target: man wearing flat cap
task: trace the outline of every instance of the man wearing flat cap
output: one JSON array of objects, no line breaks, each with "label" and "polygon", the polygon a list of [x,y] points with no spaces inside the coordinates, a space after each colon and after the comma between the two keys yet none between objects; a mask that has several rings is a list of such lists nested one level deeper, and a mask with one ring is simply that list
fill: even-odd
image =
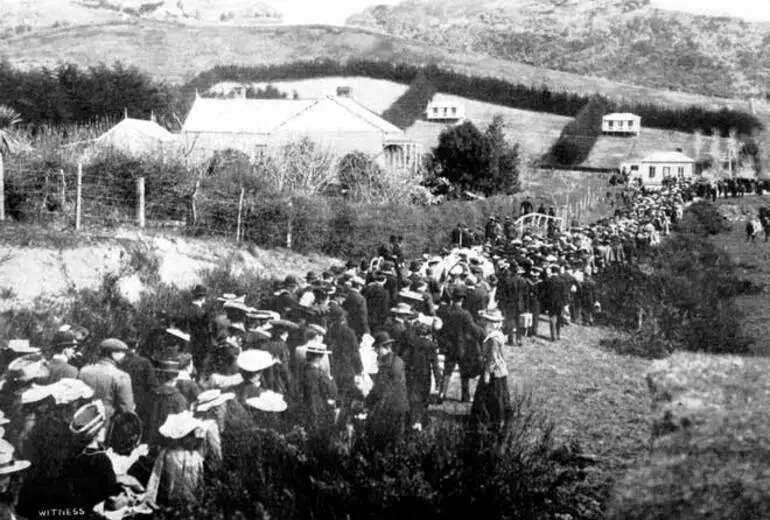
[{"label": "man wearing flat cap", "polygon": [[115,411],[128,412],[135,412],[135,407],[132,386],[130,376],[118,368],[118,364],[124,359],[129,348],[123,341],[115,338],[109,338],[102,341],[99,346],[102,357],[94,364],[87,365],[81,369],[78,378],[90,386],[94,391],[94,398],[102,400],[105,408],[106,420],[110,420]]},{"label": "man wearing flat cap", "polygon": [[77,336],[72,331],[59,331],[55,333],[51,343],[51,358],[48,363],[49,377],[42,384],[52,384],[64,378],[76,379],[78,374],[78,369],[70,364],[70,360],[74,356],[78,343]]}]

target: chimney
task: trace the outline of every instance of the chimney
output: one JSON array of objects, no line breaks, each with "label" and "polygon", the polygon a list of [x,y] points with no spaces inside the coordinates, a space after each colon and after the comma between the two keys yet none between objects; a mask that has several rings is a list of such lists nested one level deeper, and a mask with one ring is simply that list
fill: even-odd
[{"label": "chimney", "polygon": [[675,151],[681,153],[683,153],[683,148],[681,147],[676,147]]},{"label": "chimney", "polygon": [[348,86],[338,86],[337,89],[337,96],[340,97],[352,97],[352,88]]}]

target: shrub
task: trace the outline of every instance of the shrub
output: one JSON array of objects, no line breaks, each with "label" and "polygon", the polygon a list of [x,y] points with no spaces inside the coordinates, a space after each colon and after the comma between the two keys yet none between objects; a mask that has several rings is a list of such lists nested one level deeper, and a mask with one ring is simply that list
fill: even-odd
[{"label": "shrub", "polygon": [[685,212],[681,221],[678,226],[678,230],[683,233],[703,236],[714,235],[730,230],[730,226],[727,220],[712,203],[705,201],[698,201],[689,206]]}]

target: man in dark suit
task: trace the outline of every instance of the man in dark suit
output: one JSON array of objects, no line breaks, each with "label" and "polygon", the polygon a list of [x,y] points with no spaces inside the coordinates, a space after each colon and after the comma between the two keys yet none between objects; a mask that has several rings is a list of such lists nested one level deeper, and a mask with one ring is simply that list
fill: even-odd
[{"label": "man in dark suit", "polygon": [[521,344],[523,331],[519,325],[519,315],[527,312],[527,308],[529,285],[523,277],[525,272],[523,268],[517,266],[513,266],[507,270],[500,288],[499,301],[499,305],[502,310],[506,320],[505,333],[509,335],[510,344]]},{"label": "man in dark suit", "polygon": [[486,309],[489,303],[489,293],[473,274],[466,279],[466,285],[468,286],[467,297],[464,306],[476,321],[480,320],[478,313],[482,310]]},{"label": "man in dark suit", "polygon": [[198,285],[192,290],[191,301],[184,311],[185,321],[185,330],[189,332],[191,337],[190,344],[190,352],[193,358],[193,364],[198,375],[203,371],[203,367],[207,354],[214,345],[214,331],[212,313],[207,301],[208,293],[207,289],[203,285]]},{"label": "man in dark suit", "polygon": [[79,370],[68,362],[74,356],[78,343],[77,336],[73,333],[69,331],[58,331],[54,336],[52,340],[52,357],[48,364],[49,372],[48,377],[40,383],[45,385],[55,383],[64,378],[69,378],[76,379],[78,375]]},{"label": "man in dark suit", "polygon": [[383,329],[390,312],[390,294],[384,287],[388,277],[381,273],[377,273],[374,278],[374,281],[368,285],[362,290],[362,294],[366,300],[368,313],[369,327],[372,332]]},{"label": "man in dark suit", "polygon": [[439,336],[440,340],[444,347],[445,353],[444,371],[439,400],[443,400],[446,396],[450,380],[455,367],[459,365],[461,377],[461,401],[470,402],[469,382],[471,378],[478,376],[476,363],[479,359],[479,342],[484,338],[485,330],[474,322],[473,318],[467,310],[462,307],[467,295],[467,289],[460,284],[451,293],[452,304],[445,309],[440,309],[439,316],[443,322],[443,327]]},{"label": "man in dark suit", "polygon": [[549,318],[549,322],[551,341],[555,341],[560,340],[560,332],[563,322],[562,313],[566,304],[566,297],[567,289],[564,281],[555,271],[556,267],[551,267],[546,270],[547,279],[543,282],[544,304],[544,309]]},{"label": "man in dark suit", "polygon": [[295,308],[298,304],[298,299],[297,294],[299,290],[299,281],[294,275],[288,275],[285,280],[282,288],[276,295],[273,305],[275,311],[280,313],[284,317],[288,311]]},{"label": "man in dark suit", "polygon": [[155,389],[160,386],[157,376],[150,360],[137,354],[137,341],[128,340],[127,343],[129,349],[125,357],[119,364],[119,368],[129,375],[136,405],[136,414],[145,422],[149,416],[152,396]]},{"label": "man in dark suit", "polygon": [[347,324],[345,312],[341,307],[335,304],[331,306],[329,312],[330,324],[325,339],[326,344],[330,347],[331,351],[330,363],[331,367],[331,374],[337,387],[338,398],[341,402],[342,416],[347,418],[347,414],[353,401],[359,398],[359,391],[355,383],[357,377],[363,375],[363,366],[359,350],[359,345],[354,332]]},{"label": "man in dark suit", "polygon": [[391,316],[386,323],[385,329],[394,341],[392,348],[396,355],[401,356],[404,346],[402,340],[407,327],[405,323],[416,315],[409,304],[402,302],[390,310]]},{"label": "man in dark suit", "polygon": [[393,339],[385,332],[378,332],[375,336],[374,347],[378,354],[378,372],[375,379],[373,388],[367,397],[365,403],[369,411],[366,428],[369,438],[373,441],[373,445],[381,449],[398,439],[404,432],[408,420],[409,406],[407,390],[405,365],[402,360],[392,351]]},{"label": "man in dark suit", "polygon": [[364,280],[357,276],[353,276],[350,281],[350,288],[342,305],[348,316],[348,323],[355,333],[357,341],[360,343],[363,335],[369,332],[369,325],[367,303],[367,299],[360,293],[364,285]]}]

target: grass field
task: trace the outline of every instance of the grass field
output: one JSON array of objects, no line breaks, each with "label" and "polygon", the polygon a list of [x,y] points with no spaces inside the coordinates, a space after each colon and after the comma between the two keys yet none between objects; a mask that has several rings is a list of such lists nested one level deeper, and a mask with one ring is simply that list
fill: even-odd
[{"label": "grass field", "polygon": [[[651,362],[640,358],[623,356],[599,348],[600,341],[617,335],[613,330],[599,327],[570,326],[563,330],[561,342],[553,343],[543,337],[548,334],[548,324],[542,321],[540,328],[541,337],[528,340],[523,347],[506,347],[506,360],[509,371],[509,386],[512,392],[524,389],[530,390],[541,408],[555,421],[557,439],[561,441],[576,440],[586,453],[597,456],[599,461],[587,476],[588,484],[594,489],[601,490],[598,502],[603,503],[613,482],[622,477],[627,469],[645,460],[649,450],[650,430],[649,422],[650,398],[644,376]],[[469,412],[469,405],[453,401],[446,401],[440,408],[451,414],[464,414]],[[459,375],[455,374],[450,384],[449,398],[459,399],[460,393]]]},{"label": "grass field", "polygon": [[[736,218],[733,222],[732,232],[717,236],[714,240],[724,247],[738,267],[740,276],[756,284],[764,286],[764,290],[760,294],[739,296],[736,301],[739,310],[743,315],[742,323],[745,333],[755,340],[753,350],[757,355],[770,356],[770,324],[767,319],[767,311],[770,306],[770,242],[765,242],[763,233],[756,243],[747,243],[745,236],[745,218],[740,221]],[[725,211],[734,216],[755,214],[757,209],[762,206],[770,207],[770,196],[748,196],[741,199],[718,199],[718,205]]]}]

